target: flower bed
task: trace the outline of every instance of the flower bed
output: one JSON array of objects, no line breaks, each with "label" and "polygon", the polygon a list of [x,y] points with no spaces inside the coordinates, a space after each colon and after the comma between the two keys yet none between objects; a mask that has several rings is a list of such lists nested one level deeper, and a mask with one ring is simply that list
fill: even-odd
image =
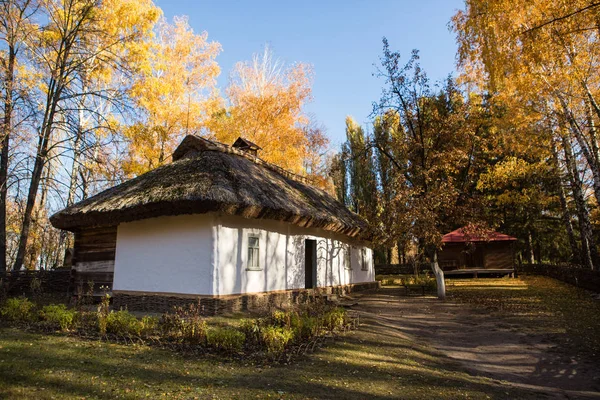
[{"label": "flower bed", "polygon": [[356,327],[358,323],[345,309],[333,306],[320,300],[288,310],[276,310],[259,318],[245,318],[226,322],[201,316],[199,304],[186,307],[175,307],[171,312],[156,316],[144,316],[140,318],[126,310],[110,310],[110,297],[106,295],[95,311],[85,310],[86,306],[67,307],[63,304],[39,305],[26,298],[9,298],[0,305],[0,322],[6,325],[23,327],[46,332],[55,332],[124,343],[140,343],[163,346],[186,352],[223,354],[227,356],[276,359],[290,358],[292,354],[300,354],[313,349],[327,338],[331,338],[342,332]]}]

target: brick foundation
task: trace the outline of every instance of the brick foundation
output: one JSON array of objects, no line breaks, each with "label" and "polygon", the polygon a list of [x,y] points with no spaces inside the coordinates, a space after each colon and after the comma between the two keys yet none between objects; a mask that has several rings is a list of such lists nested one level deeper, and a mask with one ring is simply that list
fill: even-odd
[{"label": "brick foundation", "polygon": [[356,291],[379,288],[379,281],[312,289],[300,289],[281,291],[234,295],[216,297],[210,296],[201,296],[153,293],[149,294],[141,292],[113,292],[113,307],[117,309],[126,308],[130,311],[151,312],[158,312],[163,313],[171,311],[176,306],[187,306],[191,304],[199,304],[203,315],[207,316],[244,311],[253,311],[258,312],[267,311],[273,308],[284,308],[292,304],[301,304],[311,301],[316,296],[333,295],[344,295]]}]

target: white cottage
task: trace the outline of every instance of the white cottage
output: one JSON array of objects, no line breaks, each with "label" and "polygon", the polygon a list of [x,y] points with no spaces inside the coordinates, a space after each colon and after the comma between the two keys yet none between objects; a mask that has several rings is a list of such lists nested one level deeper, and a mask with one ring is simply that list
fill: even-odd
[{"label": "white cottage", "polygon": [[274,294],[294,297],[315,288],[326,288],[331,291],[375,286],[372,251],[364,237],[366,229],[365,222],[325,192],[310,185],[304,179],[257,158],[258,146],[240,138],[232,147],[191,135],[185,138],[173,154],[173,163],[158,168],[65,209],[50,218],[54,227],[75,232],[73,267],[80,275],[114,273],[112,288],[115,303],[134,309],[157,309],[176,304],[183,299],[201,299],[210,312],[246,307],[257,302],[257,298],[272,300]]}]

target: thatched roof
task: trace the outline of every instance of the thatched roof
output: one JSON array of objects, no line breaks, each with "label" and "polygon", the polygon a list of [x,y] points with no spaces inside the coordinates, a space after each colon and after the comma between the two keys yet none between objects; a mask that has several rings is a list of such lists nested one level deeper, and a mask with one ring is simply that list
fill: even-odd
[{"label": "thatched roof", "polygon": [[303,178],[296,176],[243,151],[192,135],[185,138],[173,154],[174,161],[107,190],[58,212],[49,219],[56,228],[75,231],[88,227],[115,225],[126,222],[161,216],[218,212],[250,218],[286,221],[302,227],[317,227],[355,237],[365,233],[367,223],[327,193],[308,184]]}]

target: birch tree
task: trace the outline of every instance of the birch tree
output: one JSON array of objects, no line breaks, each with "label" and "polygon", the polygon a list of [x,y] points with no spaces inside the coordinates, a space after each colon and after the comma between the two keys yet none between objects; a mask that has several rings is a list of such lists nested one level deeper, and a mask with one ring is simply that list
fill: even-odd
[{"label": "birch tree", "polygon": [[[32,218],[43,173],[51,151],[52,135],[63,128],[69,101],[82,95],[110,96],[110,92],[100,90],[92,94],[83,92],[79,73],[92,65],[117,65],[123,60],[118,52],[124,42],[133,41],[153,27],[153,22],[156,18],[156,10],[152,8],[135,7],[138,2],[110,0],[47,0],[40,3],[40,19],[45,21],[29,49],[34,67],[45,77],[39,95],[39,115],[37,129],[37,141],[20,233],[20,238],[13,269],[18,270],[23,266],[26,254],[32,222]],[[112,26],[109,30],[103,23],[115,12],[128,23]],[[132,56],[136,53],[130,50],[126,56]],[[101,42],[103,46],[95,46]]]},{"label": "birch tree", "polygon": [[11,139],[13,135],[15,107],[23,106],[22,99],[26,90],[23,81],[19,75],[18,70],[25,44],[29,39],[34,28],[31,18],[37,6],[30,0],[7,0],[0,3],[0,40],[3,44],[0,48],[0,68],[3,94],[2,119],[0,127],[0,271],[6,270],[7,250],[7,200],[9,181],[9,162]]},{"label": "birch tree", "polygon": [[[578,215],[582,262],[589,268],[597,268],[597,249],[593,239],[592,225],[588,224],[590,207],[600,199],[600,169],[597,126],[600,119],[600,110],[597,106],[600,93],[600,81],[597,70],[600,53],[600,44],[598,40],[600,7],[583,0],[565,1],[496,1],[467,0],[464,8],[453,17],[453,24],[459,45],[459,65],[463,70],[463,79],[476,84],[483,90],[496,96],[505,106],[521,110],[527,105],[542,104],[535,115],[554,136],[553,143],[558,143],[563,154],[566,174]],[[584,193],[586,189],[582,175],[591,177],[591,187],[596,201],[588,203]],[[585,171],[579,171],[579,165],[585,165]],[[523,141],[532,140],[524,136]]]}]

